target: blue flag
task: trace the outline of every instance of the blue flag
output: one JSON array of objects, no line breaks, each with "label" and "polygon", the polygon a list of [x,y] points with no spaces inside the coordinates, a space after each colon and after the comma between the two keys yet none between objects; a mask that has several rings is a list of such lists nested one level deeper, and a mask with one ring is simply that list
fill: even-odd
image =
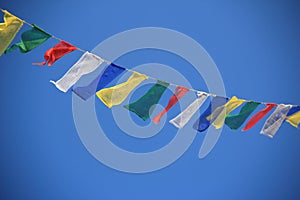
[{"label": "blue flag", "polygon": [[[207,117],[211,115],[214,110],[218,107],[224,105],[228,100],[228,98],[220,97],[216,96],[218,97],[213,97],[213,98],[210,103],[209,107],[202,113],[198,120],[194,123],[193,128],[198,131],[201,132],[205,131],[210,125],[214,120],[213,118],[211,121],[207,120]],[[222,111],[221,109],[220,112]]]},{"label": "blue flag", "polygon": [[289,111],[287,115],[288,116],[292,115],[297,112],[300,111],[300,106],[293,106]]},{"label": "blue flag", "polygon": [[73,89],[73,92],[83,99],[83,100],[87,100],[88,99],[98,91],[102,89],[107,85],[125,70],[125,69],[112,63],[108,66],[107,66],[103,73],[102,73],[88,85],[83,87],[77,87]]}]

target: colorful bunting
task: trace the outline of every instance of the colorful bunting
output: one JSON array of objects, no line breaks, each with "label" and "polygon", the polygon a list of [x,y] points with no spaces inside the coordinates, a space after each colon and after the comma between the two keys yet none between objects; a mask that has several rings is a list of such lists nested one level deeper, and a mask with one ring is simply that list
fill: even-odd
[{"label": "colorful bunting", "polygon": [[170,110],[170,108],[172,108],[178,101],[180,99],[190,90],[186,88],[181,86],[177,86],[175,90],[175,94],[170,98],[168,104],[164,110],[152,119],[152,121],[156,124],[158,124],[159,123],[162,116]]},{"label": "colorful bunting", "polygon": [[159,80],[158,80],[156,84],[150,88],[146,94],[141,97],[141,98],[134,102],[123,106],[125,107],[125,108],[138,115],[141,119],[146,120],[149,118],[153,111],[156,105],[164,92],[169,85],[170,84]]},{"label": "colorful bunting", "polygon": [[230,128],[235,130],[239,128],[245,121],[250,115],[260,104],[261,103],[251,101],[249,102],[248,102],[243,106],[238,114],[235,114],[226,116],[225,120],[225,124]]},{"label": "colorful bunting", "polygon": [[249,120],[246,125],[242,130],[243,131],[249,130],[250,129],[259,121],[272,110],[272,108],[276,106],[276,104],[270,103],[271,104],[266,104],[266,108],[265,108],[261,110],[257,113],[251,118]]},{"label": "colorful bunting", "polygon": [[9,13],[8,11],[4,10],[3,9],[4,17],[4,23],[0,23],[0,42],[1,40],[0,47],[0,57],[8,47],[17,34],[21,28],[23,24],[23,21],[15,16]]},{"label": "colorful bunting", "polygon": [[101,74],[95,78],[89,85],[82,87],[77,87],[73,89],[73,92],[83,99],[83,100],[87,100],[88,99],[98,91],[102,89],[107,85],[125,70],[125,69],[112,63],[111,64],[107,66],[103,73],[99,73]]},{"label": "colorful bunting", "polygon": [[18,48],[19,48],[21,53],[26,53],[32,50],[40,45],[52,37],[52,36],[37,26],[33,24],[32,26],[33,26],[31,30],[26,31],[22,33],[21,38],[21,42],[13,45],[6,50],[5,53],[8,53]]},{"label": "colorful bunting", "polygon": [[108,107],[111,108],[112,106],[121,104],[123,102],[133,89],[134,89],[143,81],[149,77],[147,75],[141,74],[137,72],[133,72],[133,73],[126,82],[117,85],[109,88],[105,88],[97,92],[96,94],[101,101]]},{"label": "colorful bunting", "polygon": [[198,96],[196,100],[191,103],[186,109],[177,116],[169,121],[172,124],[178,128],[181,128],[185,126],[186,124],[195,113],[199,110],[201,106],[205,101],[206,100],[208,95],[206,93],[202,92],[198,92],[197,95]]},{"label": "colorful bunting", "polygon": [[48,61],[48,66],[52,66],[54,62],[58,60],[60,58],[67,54],[72,52],[73,51],[78,49],[79,48],[75,47],[68,43],[64,41],[61,41],[53,47],[46,51],[45,55],[44,56],[45,62],[38,63],[34,63],[32,64],[43,66],[41,65],[46,65]]},{"label": "colorful bunting", "polygon": [[235,96],[234,96],[223,106],[221,106],[214,111],[211,115],[206,118],[209,120],[213,120],[212,125],[215,126],[216,129],[219,129],[223,126],[225,119],[227,115],[238,107],[246,101],[244,100],[239,99]]},{"label": "colorful bunting", "polygon": [[300,123],[300,111],[297,112],[291,115],[286,118],[286,121],[289,123],[293,126],[297,128],[298,128],[298,124]]},{"label": "colorful bunting", "polygon": [[286,118],[286,116],[292,106],[290,105],[279,104],[275,110],[271,115],[266,121],[260,133],[268,136],[272,138],[280,127],[282,123]]},{"label": "colorful bunting", "polygon": [[209,106],[201,115],[198,120],[194,123],[193,128],[200,132],[202,132],[206,130],[210,125],[213,121],[215,119],[209,120],[206,118],[211,115],[216,109],[225,104],[228,100],[228,98],[216,96],[215,98],[214,96]]},{"label": "colorful bunting", "polygon": [[51,80],[50,82],[54,84],[58,89],[64,92],[67,92],[69,88],[75,84],[83,75],[93,72],[99,65],[103,63],[103,59],[91,53],[87,52],[83,54],[83,55],[67,72],[62,78],[57,81],[56,82]]}]

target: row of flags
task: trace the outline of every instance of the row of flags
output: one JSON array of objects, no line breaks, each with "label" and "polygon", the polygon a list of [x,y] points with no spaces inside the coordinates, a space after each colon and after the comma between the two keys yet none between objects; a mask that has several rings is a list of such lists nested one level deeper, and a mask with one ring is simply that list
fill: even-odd
[{"label": "row of flags", "polygon": [[[198,111],[205,101],[209,100],[210,102],[207,108],[193,124],[193,128],[199,132],[203,132],[211,125],[219,130],[225,123],[230,129],[237,130],[246,122],[241,131],[246,131],[252,128],[258,122],[266,116],[271,110],[275,109],[271,115],[266,120],[261,130],[261,133],[270,137],[274,136],[284,121],[297,128],[300,121],[300,106],[270,103],[266,104],[264,103],[240,99],[235,96],[230,98],[218,96],[200,91],[196,93],[197,98],[179,114],[168,122],[178,128],[182,128],[187,124],[194,114]],[[76,63],[57,81],[51,81],[61,92],[66,92],[72,88],[72,91],[82,99],[87,100],[95,94],[108,108],[122,104],[127,97],[136,87],[149,78],[148,76],[125,68],[109,62],[94,54],[86,51]],[[26,31],[21,34],[20,42],[9,46],[25,22],[7,11],[2,9],[4,16],[4,23],[0,23],[0,56],[4,53],[8,53],[14,50],[19,49],[21,53],[29,52],[42,44],[54,36],[48,33],[36,25],[32,24],[31,29]],[[152,112],[166,90],[171,83],[156,79],[156,83],[142,96],[134,102],[122,106],[134,113],[143,120],[147,120],[151,118]],[[39,66],[46,65],[51,66],[59,59],[67,54],[80,49],[64,41],[61,41],[45,52],[44,56],[45,62],[32,63]],[[177,86],[173,94],[170,98],[164,110],[152,118],[153,123],[158,124],[163,116],[182,98],[191,90],[182,86]],[[103,63],[109,63],[96,78],[92,82],[85,86],[77,87],[73,87],[81,77],[94,71]],[[125,82],[109,87],[110,82],[126,71],[131,71],[131,75]],[[265,107],[257,112],[247,121],[250,116],[262,103]],[[239,107],[241,107],[240,111],[236,114],[230,114]]]}]

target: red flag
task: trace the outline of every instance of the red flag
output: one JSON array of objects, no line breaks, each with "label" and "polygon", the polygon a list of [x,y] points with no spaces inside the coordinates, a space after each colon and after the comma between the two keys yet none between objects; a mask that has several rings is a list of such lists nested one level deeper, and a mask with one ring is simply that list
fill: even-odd
[{"label": "red flag", "polygon": [[79,49],[64,41],[61,41],[53,47],[48,50],[47,51],[44,56],[45,62],[37,63],[32,63],[35,65],[39,65],[41,66],[47,64],[48,61],[48,66],[50,66],[56,61],[60,58],[69,53],[73,51]]},{"label": "red flag", "polygon": [[276,104],[270,103],[271,104],[267,104],[267,107],[261,110],[257,113],[250,119],[249,120],[246,125],[242,130],[243,131],[249,130],[251,128],[268,113],[272,110],[272,108],[276,106]]},{"label": "red flag", "polygon": [[180,99],[190,90],[181,86],[177,86],[175,90],[175,94],[170,98],[168,104],[164,110],[151,120],[156,124],[158,124],[162,116],[167,112],[168,112],[169,109],[175,105],[178,101]]}]

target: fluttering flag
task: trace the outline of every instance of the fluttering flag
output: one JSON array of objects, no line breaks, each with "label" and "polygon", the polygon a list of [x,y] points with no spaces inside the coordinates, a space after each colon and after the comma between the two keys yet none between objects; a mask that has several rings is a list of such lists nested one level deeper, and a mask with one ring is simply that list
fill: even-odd
[{"label": "fluttering flag", "polygon": [[279,104],[275,110],[269,117],[266,121],[260,133],[270,137],[272,138],[280,127],[283,122],[286,118],[286,116],[292,106],[290,105]]},{"label": "fluttering flag", "polygon": [[248,102],[243,106],[238,114],[234,114],[226,116],[225,120],[225,124],[230,128],[235,130],[239,128],[245,121],[250,115],[260,104],[261,103],[251,101],[249,102]]},{"label": "fluttering flag", "polygon": [[298,128],[298,124],[300,123],[300,111],[297,112],[291,115],[286,118],[286,121],[289,123],[293,126],[297,128]]},{"label": "fluttering flag", "polygon": [[89,85],[82,87],[77,87],[73,89],[73,92],[83,99],[83,100],[87,100],[88,99],[98,91],[102,89],[107,85],[125,70],[125,68],[118,66],[113,63],[111,63],[111,64],[107,66],[105,70],[96,77]]},{"label": "fluttering flag", "polygon": [[243,131],[249,130],[250,129],[259,121],[273,109],[276,105],[277,104],[270,103],[268,104],[266,104],[266,108],[263,109],[256,113],[253,117],[249,119],[245,126],[242,130]]},{"label": "fluttering flag", "polygon": [[33,24],[32,23],[33,28],[22,33],[21,38],[21,42],[13,45],[7,49],[6,49],[5,53],[8,53],[18,48],[19,48],[21,53],[26,53],[32,50],[40,45],[52,37],[52,36],[37,26]]},{"label": "fluttering flag", "polygon": [[197,95],[197,99],[192,102],[187,108],[174,118],[169,121],[172,124],[178,128],[181,128],[185,126],[186,124],[191,118],[199,109],[203,103],[204,103],[208,96],[206,93],[202,92],[198,92]]},{"label": "fluttering flag", "polygon": [[169,85],[170,84],[159,80],[158,80],[156,84],[151,87],[146,94],[141,97],[141,98],[134,102],[123,106],[125,107],[125,108],[138,115],[141,119],[146,120],[149,118],[153,111],[156,105],[160,99],[162,95],[165,91],[166,89]]},{"label": "fluttering flag", "polygon": [[64,41],[61,41],[53,47],[46,51],[46,52],[44,55],[45,62],[35,63],[32,64],[37,65],[43,66],[41,65],[46,65],[48,61],[48,66],[52,66],[54,62],[58,60],[60,58],[67,54],[72,52],[73,51],[78,49],[79,48],[75,47],[68,43]]},{"label": "fluttering flag", "polygon": [[158,124],[159,123],[162,116],[170,110],[170,108],[172,108],[178,101],[180,99],[190,90],[186,88],[181,86],[177,86],[175,90],[175,94],[170,98],[168,104],[163,111],[153,118],[152,121],[156,124]]},{"label": "fluttering flag", "polygon": [[238,107],[245,102],[245,100],[239,99],[235,96],[233,96],[226,104],[217,108],[211,115],[207,117],[208,120],[212,120],[212,124],[216,129],[220,129],[223,126],[226,116]]},{"label": "fluttering flag", "polygon": [[121,104],[123,102],[133,89],[134,89],[143,81],[149,77],[147,75],[141,74],[137,72],[133,72],[133,73],[129,78],[127,81],[109,88],[105,88],[97,92],[96,93],[97,97],[108,107],[111,108],[112,106]]},{"label": "fluttering flag", "polygon": [[287,117],[294,114],[295,113],[299,111],[300,111],[300,106],[293,106],[289,111],[287,115]]},{"label": "fluttering flag", "polygon": [[90,73],[97,69],[98,66],[103,63],[103,59],[102,59],[94,54],[87,52],[85,52],[79,60],[68,70],[64,76],[57,81],[56,82],[51,80],[50,82],[54,84],[57,88],[63,92],[67,92],[69,88],[73,86],[83,75]]},{"label": "fluttering flag", "polygon": [[213,97],[213,98],[207,109],[202,113],[198,120],[194,123],[193,128],[200,132],[202,132],[206,130],[210,125],[213,121],[215,119],[209,120],[206,118],[211,115],[216,109],[225,104],[228,100],[228,98],[216,96],[217,97]]},{"label": "fluttering flag", "polygon": [[4,23],[0,23],[0,42],[1,40],[0,47],[0,57],[8,47],[17,34],[21,28],[23,24],[23,21],[15,16],[9,13],[8,11],[4,10],[3,11],[2,11],[4,14],[3,20],[4,18]]}]

